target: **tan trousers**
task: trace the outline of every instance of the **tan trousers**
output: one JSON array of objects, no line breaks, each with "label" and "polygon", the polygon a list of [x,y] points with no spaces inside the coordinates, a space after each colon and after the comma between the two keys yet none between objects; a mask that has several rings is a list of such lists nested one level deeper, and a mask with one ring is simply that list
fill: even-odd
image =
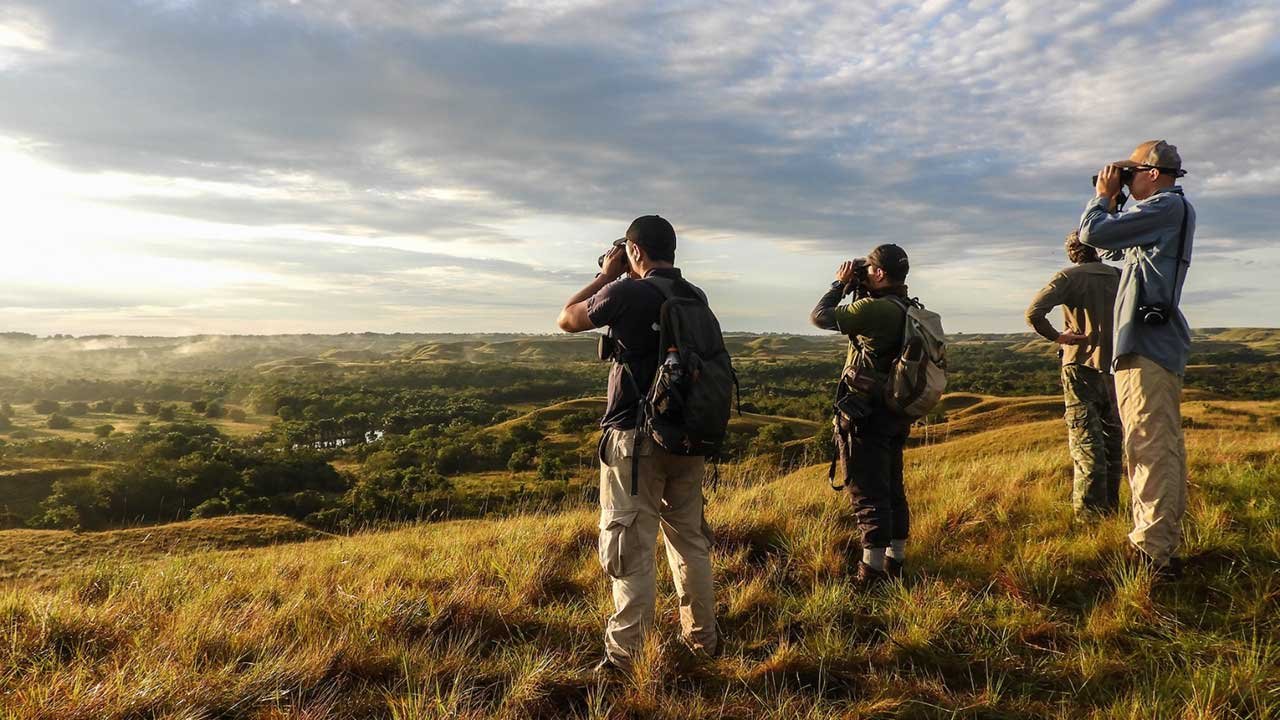
[{"label": "tan trousers", "polygon": [[682,635],[692,648],[712,654],[716,649],[717,638],[710,552],[711,536],[704,518],[702,487],[704,458],[673,455],[657,447],[646,437],[640,444],[638,495],[630,495],[634,431],[607,430],[601,453],[599,560],[611,580],[615,612],[609,619],[605,633],[606,652],[614,663],[627,668],[653,622],[656,597],[656,534],[662,534],[678,598]]},{"label": "tan trousers", "polygon": [[1174,556],[1182,541],[1182,523],[1187,501],[1186,451],[1180,412],[1182,377],[1141,355],[1127,354],[1117,359],[1115,378],[1119,407],[1124,433],[1125,456],[1130,478],[1132,515],[1134,527],[1128,538],[1158,565],[1163,566]]}]

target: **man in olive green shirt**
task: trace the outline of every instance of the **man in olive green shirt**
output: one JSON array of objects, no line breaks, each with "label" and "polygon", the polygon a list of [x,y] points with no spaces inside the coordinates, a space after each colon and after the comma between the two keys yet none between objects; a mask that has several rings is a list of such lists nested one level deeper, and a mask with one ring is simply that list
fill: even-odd
[{"label": "man in olive green shirt", "polygon": [[[903,482],[903,449],[910,431],[910,421],[889,411],[879,393],[871,392],[864,398],[866,415],[856,420],[853,427],[843,428],[836,421],[837,460],[843,467],[843,479],[862,537],[862,560],[858,563],[854,585],[865,588],[903,574],[910,518]],[[906,254],[900,247],[891,244],[878,246],[865,258],[865,273],[858,299],[846,305],[839,305],[846,295],[858,288],[859,263],[846,262],[837,270],[836,280],[811,313],[811,322],[820,329],[840,331],[851,339],[845,370],[863,368],[885,374],[901,350],[905,326],[907,294],[905,279],[910,265]]]},{"label": "man in olive green shirt", "polygon": [[[1080,243],[1078,233],[1073,231],[1066,238],[1065,250],[1073,265],[1057,273],[1036,296],[1026,312],[1026,320],[1041,336],[1059,345],[1070,454],[1074,465],[1072,504],[1078,520],[1117,512],[1119,504],[1119,486],[1124,472],[1123,453],[1123,431],[1118,411],[1112,364],[1114,308],[1121,272],[1101,262],[1095,250]],[[1060,304],[1064,309],[1065,331],[1059,332],[1047,318],[1049,312]]]}]

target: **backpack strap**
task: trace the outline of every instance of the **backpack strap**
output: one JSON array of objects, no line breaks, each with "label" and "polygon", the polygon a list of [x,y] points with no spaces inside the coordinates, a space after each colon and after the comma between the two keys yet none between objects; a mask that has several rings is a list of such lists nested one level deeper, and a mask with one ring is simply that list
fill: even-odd
[{"label": "backpack strap", "polygon": [[[639,449],[647,418],[645,399],[639,388],[630,364],[624,358],[619,360],[637,403],[631,461],[631,496],[638,496],[638,481],[640,458]],[[664,304],[668,300],[676,297],[673,286],[675,281],[665,278],[651,277],[641,279],[640,284],[658,291],[662,295]],[[661,347],[655,350],[659,359],[661,358]]]},{"label": "backpack strap", "polygon": [[911,308],[917,306],[911,299],[902,297],[897,295],[886,295],[882,297],[890,300],[902,310],[904,314],[903,323],[897,354],[901,353],[906,342],[908,329],[910,322],[910,316],[909,312]]}]

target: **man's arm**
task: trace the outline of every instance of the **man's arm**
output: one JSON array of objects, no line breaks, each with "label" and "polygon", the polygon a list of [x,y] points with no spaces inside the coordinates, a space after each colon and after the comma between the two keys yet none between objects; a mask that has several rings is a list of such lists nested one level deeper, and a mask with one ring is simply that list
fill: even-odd
[{"label": "man's arm", "polygon": [[1058,273],[1035,297],[1025,313],[1025,317],[1029,325],[1040,335],[1051,342],[1062,344],[1077,344],[1086,339],[1084,336],[1069,332],[1059,332],[1047,318],[1048,313],[1055,307],[1064,304],[1068,281],[1064,273]]},{"label": "man's arm", "polygon": [[1097,197],[1089,203],[1082,217],[1079,235],[1081,243],[1098,249],[1112,251],[1143,245],[1151,242],[1151,234],[1169,222],[1168,217],[1170,202],[1166,197],[1161,196],[1150,202],[1141,202],[1125,212],[1115,215],[1110,214],[1103,209],[1109,199]]},{"label": "man's arm", "polygon": [[835,313],[838,305],[845,295],[846,286],[841,285],[833,285],[820,299],[812,311],[810,317],[811,323],[818,328],[825,330],[838,330]]},{"label": "man's arm", "polygon": [[840,330],[837,315],[837,308],[839,303],[848,292],[851,285],[856,279],[856,264],[851,261],[845,261],[838,268],[835,274],[837,284],[833,284],[829,290],[825,293],[811,312],[810,319],[812,324],[821,329],[828,330]]},{"label": "man's arm", "polygon": [[1039,335],[1052,342],[1057,342],[1059,332],[1047,318],[1048,313],[1054,308],[1062,304],[1066,286],[1066,278],[1062,273],[1058,273],[1038,292],[1025,312],[1025,318],[1027,322]]},{"label": "man's arm", "polygon": [[1168,222],[1167,216],[1171,201],[1167,194],[1161,194],[1138,203],[1127,211],[1117,214],[1111,214],[1112,198],[1119,192],[1121,185],[1119,170],[1113,166],[1108,166],[1100,172],[1096,187],[1096,196],[1086,207],[1080,223],[1079,236],[1081,243],[1101,250],[1114,251],[1147,244],[1152,233]]},{"label": "man's arm", "polygon": [[607,255],[602,271],[587,285],[570,297],[557,317],[557,325],[564,332],[575,333],[593,329],[597,327],[588,314],[588,300],[603,288],[622,274],[626,266],[626,258],[621,248],[616,247],[611,249]]}]

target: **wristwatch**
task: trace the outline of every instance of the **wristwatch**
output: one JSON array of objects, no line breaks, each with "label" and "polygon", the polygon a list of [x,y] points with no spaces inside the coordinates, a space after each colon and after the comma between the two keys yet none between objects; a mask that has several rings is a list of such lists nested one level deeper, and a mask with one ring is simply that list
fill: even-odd
[{"label": "wristwatch", "polygon": [[831,283],[831,289],[840,289],[842,293],[847,293],[847,284],[840,280],[836,280]]}]

